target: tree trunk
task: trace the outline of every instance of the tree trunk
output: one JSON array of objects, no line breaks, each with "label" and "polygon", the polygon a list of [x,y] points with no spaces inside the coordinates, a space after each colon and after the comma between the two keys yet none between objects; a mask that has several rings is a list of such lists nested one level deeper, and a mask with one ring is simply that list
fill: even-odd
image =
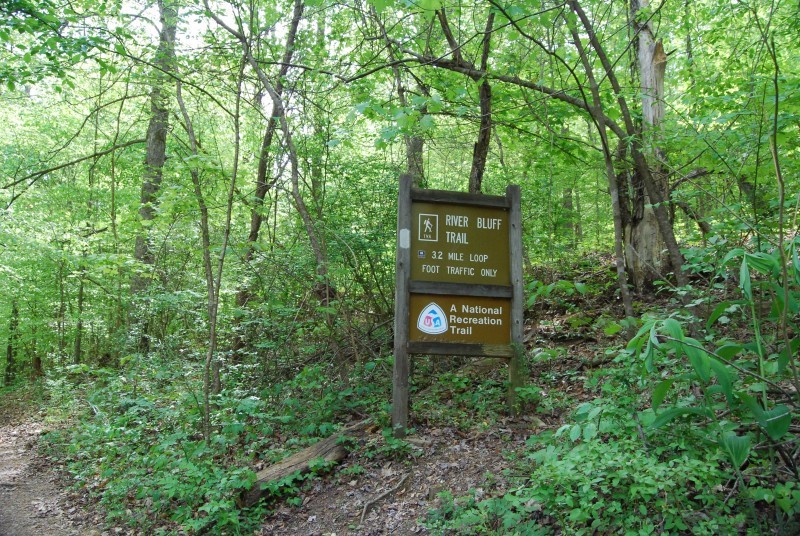
[{"label": "tree trunk", "polygon": [[557,235],[568,238],[573,247],[576,247],[580,241],[582,236],[582,229],[580,219],[580,202],[578,192],[572,188],[565,188],[562,193],[562,211],[558,223]]},{"label": "tree trunk", "polygon": [[[424,151],[424,139],[417,134],[404,134],[404,138],[406,154],[406,173],[412,177],[412,187],[425,187],[423,151]],[[389,38],[384,24],[374,5],[370,4],[370,12],[375,23],[381,32],[381,36],[385,40],[389,57],[393,64],[392,69],[397,89],[398,99],[401,106],[405,108],[409,106],[407,96],[407,92],[400,67],[396,62],[398,56],[395,51],[395,43]],[[423,94],[428,94],[427,88],[421,85],[421,81],[417,79]],[[419,111],[423,115],[427,113],[426,105]]]},{"label": "tree trunk", "polygon": [[583,239],[582,216],[582,212],[581,199],[579,190],[575,190],[574,194],[575,202],[575,207],[572,214],[573,218],[572,218],[574,234],[574,246],[576,247],[581,244]]},{"label": "tree trunk", "polygon": [[[658,190],[658,197],[663,200],[669,200],[669,184],[663,165],[664,155],[659,146],[659,129],[664,116],[664,76],[667,58],[660,40],[656,41],[649,21],[637,22],[639,11],[647,7],[649,0],[631,0],[631,16],[638,35],[635,45],[642,98],[642,151],[650,171],[653,186]],[[632,216],[625,230],[625,254],[629,272],[635,288],[640,292],[659,279],[665,279],[671,267],[666,241],[660,230],[656,212],[652,205],[656,202],[648,191],[644,177],[635,172],[630,175],[632,182]],[[668,223],[673,224],[671,216]]]},{"label": "tree trunk", "polygon": [[571,33],[589,82],[592,100],[592,104],[587,106],[593,123],[597,130],[603,151],[604,161],[611,202],[615,239],[615,265],[618,284],[626,317],[633,317],[632,299],[628,283],[627,273],[625,269],[623,244],[624,230],[624,212],[621,203],[623,198],[619,190],[619,185],[613,163],[614,160],[607,133],[607,116],[603,113],[601,97],[599,87],[586,51],[576,28],[572,28]]},{"label": "tree trunk", "polygon": [[[630,140],[630,151],[633,162],[632,187],[632,197],[635,213],[640,206],[644,221],[645,208],[652,208],[653,219],[647,218],[647,233],[642,233],[646,240],[652,241],[654,234],[652,230],[653,220],[667,252],[667,259],[678,286],[682,287],[687,285],[687,279],[683,271],[683,257],[676,240],[669,210],[666,205],[668,201],[668,190],[661,185],[667,180],[665,176],[653,173],[645,153],[647,147],[654,144],[644,145],[641,140],[642,130],[635,125],[630,107],[617,77],[612,63],[598,40],[591,22],[577,0],[568,0],[570,7],[578,16],[588,35],[589,40],[603,67],[605,74],[612,86],[625,126],[624,132],[619,132],[619,126],[614,126],[615,130],[621,141]],[[641,277],[642,287],[664,276],[663,250],[659,250],[659,258],[650,259],[643,257],[641,252],[635,252],[642,266],[649,271],[631,273],[635,279]],[[663,79],[666,57],[658,57],[655,45],[651,52],[656,77],[660,76]],[[662,104],[660,94],[650,102],[657,106]],[[653,88],[647,90],[651,94],[659,90],[659,85],[655,84]],[[647,207],[641,200],[646,198],[652,206]],[[607,125],[612,125],[610,118],[603,119]],[[634,235],[633,231],[625,237],[627,241]],[[629,241],[626,245],[633,245],[634,251],[636,244]],[[657,250],[651,247],[646,249],[653,252]],[[654,267],[659,263],[661,270]],[[663,92],[663,80],[660,89]],[[635,193],[641,191],[641,195]]]},{"label": "tree trunk", "polygon": [[16,299],[12,299],[11,306],[11,314],[9,322],[9,331],[6,355],[6,366],[4,374],[4,383],[7,387],[15,380],[17,372],[16,365],[17,340],[19,320],[19,314],[18,303]]},{"label": "tree trunk", "polygon": [[79,272],[80,276],[77,301],[77,321],[75,334],[74,347],[73,363],[77,364],[81,363],[82,359],[83,321],[84,295],[85,293],[85,267],[81,267]]},{"label": "tree trunk", "polygon": [[[424,141],[422,137],[418,135],[405,136],[406,150],[406,160],[407,162],[406,173],[413,177],[412,182],[414,187],[425,187],[423,157],[424,145]],[[426,113],[423,109],[422,114]]]},{"label": "tree trunk", "polygon": [[469,193],[481,193],[482,189],[482,183],[489,151],[491,135],[491,125],[492,121],[491,114],[491,87],[488,81],[483,81],[479,87],[480,123],[479,131],[477,140],[473,148],[473,155],[472,164],[469,181]]},{"label": "tree trunk", "polygon": [[[155,68],[155,78],[150,95],[150,104],[151,114],[146,138],[147,142],[145,160],[145,168],[140,196],[139,216],[142,222],[151,222],[154,218],[158,194],[162,180],[163,167],[166,160],[166,140],[169,124],[168,93],[163,86],[167,80],[167,74],[173,71],[175,51],[174,45],[178,18],[177,8],[167,0],[159,0],[158,4],[159,8],[161,27],[158,47],[153,61]],[[139,262],[150,265],[154,264],[154,256],[147,238],[147,231],[146,226],[136,237],[134,256]],[[133,292],[140,292],[146,289],[150,278],[138,276],[133,281]]]},{"label": "tree trunk", "polygon": [[57,360],[62,359],[65,353],[66,343],[66,306],[65,273],[65,264],[63,260],[58,261],[57,280],[59,291],[59,305],[57,315],[58,354]]},{"label": "tree trunk", "polygon": [[38,352],[37,345],[37,339],[34,331],[31,334],[31,342],[30,351],[32,367],[31,379],[35,380],[44,376],[43,364],[42,359]]},{"label": "tree trunk", "polygon": [[[154,220],[166,157],[166,141],[169,125],[168,91],[164,87],[169,78],[166,74],[174,71],[175,37],[177,29],[178,15],[177,7],[173,5],[171,0],[158,0],[161,28],[159,34],[159,41],[154,60],[154,80],[150,95],[151,116],[148,127],[144,172],[140,196],[139,215],[142,227],[136,237],[134,252],[135,259],[150,269],[155,265],[155,258],[149,242],[149,224]],[[153,274],[137,273],[131,281],[131,289],[134,294],[146,292]],[[139,343],[140,351],[146,352],[149,347],[147,319],[142,319],[141,334]]]},{"label": "tree trunk", "polygon": [[[477,141],[474,145],[472,164],[469,181],[469,193],[482,193],[482,183],[490,145],[492,126],[492,95],[491,86],[488,80],[483,80],[479,87],[480,124]],[[488,59],[490,51],[490,42],[494,19],[494,12],[489,12],[483,37],[481,63],[480,67],[483,72],[488,70]]]}]

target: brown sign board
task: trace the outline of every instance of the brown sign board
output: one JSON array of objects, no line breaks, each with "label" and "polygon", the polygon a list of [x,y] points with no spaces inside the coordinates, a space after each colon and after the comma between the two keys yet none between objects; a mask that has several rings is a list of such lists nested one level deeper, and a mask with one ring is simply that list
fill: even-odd
[{"label": "brown sign board", "polygon": [[444,282],[470,284],[510,285],[509,229],[508,208],[423,202],[412,202],[411,213],[411,264],[410,279],[417,281]]},{"label": "brown sign board", "polygon": [[519,186],[509,184],[503,196],[413,188],[411,175],[401,175],[399,184],[395,294],[393,387],[392,392],[392,428],[397,436],[404,434],[408,424],[410,361],[410,354],[484,356],[501,357],[508,360],[509,379],[508,400],[510,412],[516,412],[516,389],[525,383],[521,367],[524,350],[522,333],[523,319],[521,214]]},{"label": "brown sign board", "polygon": [[511,306],[511,299],[505,298],[424,294],[411,294],[409,306],[409,342],[475,343],[480,344],[511,344],[510,320]]}]

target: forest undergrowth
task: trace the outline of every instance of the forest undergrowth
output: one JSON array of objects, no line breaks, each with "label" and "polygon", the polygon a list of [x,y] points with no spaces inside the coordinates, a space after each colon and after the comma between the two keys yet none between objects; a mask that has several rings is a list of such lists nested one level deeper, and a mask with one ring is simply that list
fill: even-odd
[{"label": "forest undergrowth", "polygon": [[[130,356],[115,367],[68,366],[42,380],[34,391],[46,407],[48,432],[43,435],[40,452],[62,469],[76,502],[100,514],[107,525],[134,534],[254,534],[282,519],[280,533],[301,534],[306,519],[319,519],[324,533],[376,534],[376,518],[363,525],[367,506],[377,511],[380,502],[366,495],[356,501],[341,490],[383,478],[389,491],[400,473],[412,473],[425,457],[447,467],[430,443],[492,445],[497,456],[471,460],[482,478],[469,489],[459,485],[458,472],[427,486],[411,511],[420,515],[403,526],[411,532],[442,534],[583,534],[598,533],[675,534],[788,534],[800,529],[800,498],[796,463],[797,403],[794,330],[797,306],[793,290],[785,302],[778,254],[731,252],[718,267],[703,260],[712,258],[694,250],[693,289],[658,288],[635,304],[638,317],[623,320],[609,259],[592,258],[557,273],[531,272],[525,333],[528,381],[519,391],[519,416],[510,418],[504,403],[506,368],[496,362],[417,357],[413,371],[411,435],[402,440],[390,434],[391,356],[388,337],[373,358],[346,363],[306,357],[304,362],[286,357],[280,380],[266,381],[257,364],[227,364],[223,390],[213,398],[212,441],[203,439],[202,360],[184,346],[164,344],[145,358]],[[255,483],[256,472],[330,435],[352,422],[369,421],[369,432],[343,441],[350,454],[342,465],[313,461],[307,474],[295,473],[267,486],[266,498],[253,507],[243,507],[239,497]],[[312,499],[326,504],[340,501],[353,512],[339,519],[304,515]],[[800,266],[794,243],[788,250],[791,267],[789,286],[795,286]],[[13,399],[15,392],[7,389],[3,399]]]}]

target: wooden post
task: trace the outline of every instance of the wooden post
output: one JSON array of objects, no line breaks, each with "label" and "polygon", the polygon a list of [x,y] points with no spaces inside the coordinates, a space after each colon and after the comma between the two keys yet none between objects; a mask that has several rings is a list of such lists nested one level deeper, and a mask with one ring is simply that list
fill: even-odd
[{"label": "wooden post", "polygon": [[521,206],[521,193],[519,185],[508,185],[506,191],[506,196],[509,201],[509,232],[510,272],[512,289],[511,323],[511,342],[513,354],[509,362],[509,378],[508,403],[510,415],[515,415],[518,410],[516,388],[524,386],[523,367],[524,354],[523,335],[523,326],[524,322],[523,313],[524,297],[523,292]]},{"label": "wooden post", "polygon": [[400,176],[398,199],[397,236],[394,336],[393,392],[392,397],[392,429],[395,437],[403,437],[408,426],[409,404],[409,356],[407,347],[409,330],[409,282],[411,255],[411,189],[412,175],[404,174]]}]

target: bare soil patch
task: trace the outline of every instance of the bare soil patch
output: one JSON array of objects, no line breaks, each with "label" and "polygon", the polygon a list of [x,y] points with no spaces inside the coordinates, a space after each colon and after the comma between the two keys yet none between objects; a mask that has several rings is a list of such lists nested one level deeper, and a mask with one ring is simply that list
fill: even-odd
[{"label": "bare soil patch", "polygon": [[100,532],[77,521],[81,514],[79,509],[69,504],[55,473],[42,457],[36,457],[36,445],[45,427],[38,421],[36,396],[32,389],[28,388],[0,395],[0,536],[101,536]]},{"label": "bare soil patch", "polygon": [[506,454],[519,449],[541,421],[530,419],[509,420],[487,431],[469,434],[455,428],[418,427],[409,441],[413,446],[413,461],[397,461],[381,457],[371,458],[361,452],[353,452],[330,478],[314,482],[302,495],[302,506],[281,505],[262,527],[261,535],[338,535],[428,534],[428,530],[419,521],[440,504],[439,492],[449,491],[455,498],[473,493],[478,500],[506,493],[514,477],[505,470],[513,471],[514,462]]},{"label": "bare soil patch", "polygon": [[44,535],[59,536],[99,536],[100,532],[78,525],[68,515],[76,511],[74,507],[69,507],[53,473],[34,456],[36,442],[42,431],[41,424],[34,422],[27,422],[19,424],[0,426],[0,536],[40,536]]}]

